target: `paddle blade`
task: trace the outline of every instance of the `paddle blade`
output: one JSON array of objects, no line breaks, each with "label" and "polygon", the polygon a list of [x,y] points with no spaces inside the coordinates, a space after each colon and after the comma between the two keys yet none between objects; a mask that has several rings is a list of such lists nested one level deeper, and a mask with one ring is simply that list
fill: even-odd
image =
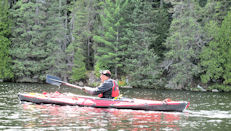
[{"label": "paddle blade", "polygon": [[54,85],[59,86],[63,83],[62,82],[60,78],[55,76],[47,75],[46,78],[46,83],[47,83]]}]

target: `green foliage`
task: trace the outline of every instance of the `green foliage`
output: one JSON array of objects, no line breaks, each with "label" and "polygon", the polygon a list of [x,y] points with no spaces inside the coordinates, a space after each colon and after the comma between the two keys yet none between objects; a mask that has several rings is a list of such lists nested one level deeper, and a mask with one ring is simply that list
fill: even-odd
[{"label": "green foliage", "polygon": [[1,70],[0,75],[0,79],[2,79],[11,78],[13,75],[11,70],[10,65],[11,60],[8,54],[9,54],[9,47],[8,47],[10,44],[9,38],[8,40],[6,37],[0,35],[0,46],[1,44],[0,49],[0,72]]},{"label": "green foliage", "polygon": [[231,2],[229,1],[219,1],[215,2],[216,4],[215,9],[215,13],[214,18],[217,20],[219,24],[222,23],[223,19],[224,21],[224,18],[230,10]]},{"label": "green foliage", "polygon": [[84,56],[83,58],[82,53],[83,51],[79,48],[75,55],[74,64],[75,65],[72,69],[72,73],[73,72],[71,77],[72,81],[77,81],[82,80],[86,78],[86,69],[84,61],[83,63]]},{"label": "green foliage", "polygon": [[155,13],[153,10],[152,5],[155,4],[151,1],[147,1],[143,2],[141,1],[137,1],[129,4],[135,8],[130,8],[130,9],[132,13],[128,18],[130,18],[129,28],[127,30],[127,35],[129,39],[129,41],[126,59],[125,57],[126,68],[125,68],[129,78],[129,83],[127,83],[131,86],[138,87],[144,87],[148,88],[153,87],[157,84],[157,80],[159,76],[159,72],[157,69],[157,62],[158,58],[154,51],[149,49],[149,48],[152,43],[152,42],[156,40],[157,36],[155,33],[156,23],[155,19],[152,17]]},{"label": "green foliage", "polygon": [[217,90],[226,92],[230,92],[231,90],[231,86],[227,85],[219,84],[213,84],[215,85],[211,85],[209,88],[209,90],[217,89]]},{"label": "green foliage", "polygon": [[[89,41],[92,35],[91,33],[89,22],[90,24],[92,13],[88,11],[91,10],[93,2],[94,1],[90,1],[81,0],[74,2],[74,3],[71,9],[73,17],[73,22],[71,23],[73,26],[72,32],[73,36],[72,42],[69,44],[66,50],[66,54],[68,55],[70,68],[71,69],[70,74],[72,77],[70,78],[74,81],[82,80],[87,77],[86,76],[86,65],[90,64],[89,60],[91,56],[89,56],[89,51],[90,53],[89,46],[91,45],[90,41]],[[75,54],[75,56],[73,59],[73,54]]]},{"label": "green foliage", "polygon": [[[95,50],[97,50],[96,55],[96,59],[95,70],[98,70],[99,68],[104,69],[109,69],[114,72],[115,72],[115,77],[117,78],[118,71],[123,66],[121,63],[121,59],[122,59],[119,52],[121,51],[120,46],[120,44],[123,44],[123,41],[121,40],[123,31],[122,28],[122,24],[124,20],[122,13],[125,9],[128,3],[128,0],[116,0],[114,1],[106,0],[103,4],[103,11],[101,15],[100,14],[100,18],[102,25],[102,27],[98,29],[98,34],[93,37],[94,41],[97,42],[97,46],[96,46]],[[103,31],[100,30],[103,29]]]},{"label": "green foliage", "polygon": [[194,17],[195,11],[192,7],[196,3],[192,2],[182,2],[182,3],[175,7],[175,12],[173,15],[173,20],[171,24],[170,30],[170,34],[166,41],[166,47],[170,50],[165,54],[166,56],[166,64],[169,60],[170,62],[170,67],[166,67],[167,70],[168,68],[168,83],[166,86],[169,88],[184,88],[192,84],[194,77],[198,75],[200,72],[200,67],[198,64],[198,56],[200,53],[201,46],[203,46],[203,43],[201,43],[201,38],[203,35],[202,29],[196,18]]},{"label": "green foliage", "polygon": [[204,7],[207,3],[208,0],[199,0],[199,5],[202,7]]},{"label": "green foliage", "polygon": [[152,29],[152,33],[156,35],[156,36],[157,37],[152,40],[149,48],[154,50],[154,51],[158,56],[163,58],[163,55],[166,49],[164,43],[168,35],[169,30],[171,22],[169,19],[169,14],[166,8],[159,6],[161,7],[155,8],[153,8],[152,15],[153,19],[152,20],[155,24],[155,28]]},{"label": "green foliage", "polygon": [[100,62],[102,61],[98,60],[95,65],[95,67],[94,71],[96,76],[99,77],[100,77],[100,70],[107,70],[109,69],[105,66],[103,65],[106,65],[105,62]]},{"label": "green foliage", "polygon": [[201,0],[198,2],[201,6],[202,3],[202,8],[200,8],[200,13],[199,11],[197,15],[200,17],[200,22],[203,26],[211,21],[215,21],[214,22],[219,24],[220,26],[221,24],[224,19],[224,18],[230,10],[231,2],[229,1],[225,1],[209,0]]},{"label": "green foliage", "polygon": [[[79,0],[75,2],[74,3],[71,7],[71,16],[72,16],[70,24],[72,25],[71,32],[72,30],[72,37],[71,35],[72,41],[65,52],[67,53],[69,58],[71,59],[74,52],[75,52],[77,47],[82,49],[83,50],[82,54],[84,57],[83,61],[85,62],[86,68],[86,69],[90,70],[93,69],[94,59],[94,52],[93,48],[94,44],[92,38],[97,21],[97,20],[93,19],[96,17],[97,13],[96,9],[97,7],[97,2],[93,0]],[[71,60],[69,64],[73,64],[73,60]]]},{"label": "green foliage", "polygon": [[[0,13],[0,79],[6,79],[14,76],[15,81],[30,82],[40,82],[45,79],[45,74],[51,74],[60,76],[65,80],[76,81],[86,79],[86,72],[93,69],[95,73],[99,77],[99,70],[108,69],[116,75],[114,77],[122,80],[122,86],[125,79],[121,76],[126,76],[126,84],[136,87],[155,87],[162,84],[166,81],[166,87],[173,88],[185,88],[190,87],[197,82],[200,76],[202,83],[218,82],[224,85],[217,87],[221,90],[228,91],[231,83],[231,72],[230,25],[231,18],[229,13],[231,2],[227,1],[209,0],[189,0],[185,1],[173,0],[162,0],[158,1],[148,0],[78,0],[72,1],[64,0],[50,1],[26,0],[9,1],[11,9],[8,10],[8,0],[1,0]],[[8,14],[11,14],[13,26],[11,26]]]},{"label": "green foliage", "polygon": [[10,66],[11,58],[9,56],[9,47],[11,43],[9,39],[8,38],[10,34],[10,22],[11,22],[9,18],[9,12],[8,8],[9,8],[7,0],[1,0],[0,3],[0,79],[4,79],[13,77],[13,75],[11,69],[11,64]]},{"label": "green foliage", "polygon": [[63,76],[61,75],[65,74],[65,62],[64,58],[65,56],[62,47],[62,43],[65,43],[64,37],[65,35],[65,30],[62,23],[63,18],[60,16],[62,8],[57,8],[59,4],[59,1],[53,2],[49,2],[45,3],[41,1],[28,1],[26,2],[22,1],[18,1],[11,10],[12,17],[14,22],[14,26],[12,30],[12,41],[11,56],[13,60],[13,66],[12,68],[15,75],[16,81],[27,82],[36,82],[44,80],[46,73]]},{"label": "green foliage", "polygon": [[127,84],[127,80],[125,76],[122,76],[120,80],[118,81],[118,85],[119,87],[123,86],[127,86],[128,82]]},{"label": "green foliage", "polygon": [[136,54],[137,52],[132,53],[132,55],[137,56],[137,58],[134,58],[126,61],[130,62],[129,63],[127,68],[128,68],[129,75],[130,79],[128,84],[131,86],[137,87],[141,87],[150,88],[156,87],[158,80],[159,71],[157,70],[156,69],[157,61],[158,57],[147,49],[144,49],[142,52],[140,48],[140,54]]},{"label": "green foliage", "polygon": [[231,22],[230,24],[231,17],[231,13],[228,13],[228,14],[225,18],[220,28],[213,28],[217,30],[210,32],[212,33],[216,32],[216,34],[212,35],[214,39],[214,40],[210,42],[208,46],[204,47],[202,52],[201,55],[201,64],[203,68],[205,73],[201,75],[201,78],[202,82],[207,83],[212,80],[215,81],[221,81],[225,84],[231,84],[231,75],[230,70],[231,72],[231,65],[230,67],[231,61],[231,47],[230,49],[231,41],[231,37],[230,39],[231,31],[230,33],[231,27]]}]

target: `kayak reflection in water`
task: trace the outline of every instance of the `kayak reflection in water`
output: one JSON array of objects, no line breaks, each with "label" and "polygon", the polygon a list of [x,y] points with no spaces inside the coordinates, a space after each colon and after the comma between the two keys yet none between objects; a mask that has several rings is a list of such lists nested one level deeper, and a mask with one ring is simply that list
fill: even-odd
[{"label": "kayak reflection in water", "polygon": [[83,90],[87,93],[93,95],[97,95],[102,98],[111,98],[111,99],[115,98],[119,96],[119,88],[117,82],[115,80],[111,79],[111,72],[108,70],[102,70],[104,71],[100,71],[100,73],[101,85],[99,87],[95,88],[87,87],[83,87],[82,90]]},{"label": "kayak reflection in water", "polygon": [[[154,130],[156,131],[165,130],[169,130],[178,131],[182,130],[180,125],[183,121],[188,119],[188,113],[165,112],[146,111],[130,110],[120,110],[116,109],[96,108],[87,107],[69,106],[44,105],[41,105],[24,103],[22,106],[26,114],[24,114],[26,118],[30,119],[30,121],[22,121],[22,126],[28,129],[35,128],[39,129],[44,127],[48,128],[52,127],[56,127],[57,130],[61,130],[67,128],[72,130],[76,129],[77,126],[79,130],[93,130],[100,127],[101,129],[110,130],[126,130],[137,131],[135,130],[150,131]],[[83,128],[87,126],[87,129]]]}]

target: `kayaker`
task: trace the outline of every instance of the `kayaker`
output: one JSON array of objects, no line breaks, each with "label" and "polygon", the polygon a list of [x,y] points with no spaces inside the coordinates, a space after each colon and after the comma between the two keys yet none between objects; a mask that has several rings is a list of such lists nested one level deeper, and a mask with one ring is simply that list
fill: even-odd
[{"label": "kayaker", "polygon": [[119,96],[119,90],[117,82],[115,80],[111,79],[111,72],[108,70],[102,70],[104,71],[100,71],[100,73],[101,85],[99,87],[95,88],[87,87],[83,87],[82,90],[83,90],[87,93],[93,95],[97,95],[102,98],[111,98],[111,99],[116,97]]}]

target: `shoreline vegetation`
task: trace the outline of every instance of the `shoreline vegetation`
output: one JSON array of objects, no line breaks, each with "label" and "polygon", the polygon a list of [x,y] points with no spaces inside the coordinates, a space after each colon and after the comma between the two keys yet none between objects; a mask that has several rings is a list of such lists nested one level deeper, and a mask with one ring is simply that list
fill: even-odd
[{"label": "shoreline vegetation", "polygon": [[231,22],[231,1],[199,0],[144,0],[58,0],[54,1],[40,0],[0,0],[0,78],[2,81],[21,82],[44,83],[46,74],[50,74],[61,78],[72,83],[76,83],[80,82],[95,86],[98,84],[93,82],[99,77],[99,71],[107,69],[111,71],[114,79],[118,80],[121,86],[128,86],[136,88],[156,88],[198,91],[227,92],[231,92]]},{"label": "shoreline vegetation", "polygon": [[[230,88],[228,87],[229,88],[224,88],[223,86],[218,84],[211,85],[207,86],[209,85],[204,85],[202,86],[198,84],[196,87],[187,88],[179,89],[168,88],[162,87],[163,88],[159,87],[158,88],[154,87],[149,87],[149,89],[158,89],[156,90],[160,89],[173,90],[183,90],[195,92],[212,92],[216,93],[217,92],[230,92],[230,90],[226,90]],[[90,79],[86,80],[89,81],[87,82],[88,83],[84,82],[81,81],[72,83],[75,84],[79,86],[89,86],[93,88],[98,86],[100,83],[101,82],[97,79],[95,79],[89,83]],[[120,88],[130,89],[135,88],[139,88],[144,89],[148,87],[133,87],[127,84],[126,83],[125,81],[117,80],[118,83]],[[43,82],[44,83],[39,82],[41,83],[35,82],[30,82],[26,81],[28,82],[15,82],[18,83],[24,83],[41,84],[46,84]],[[4,81],[1,79],[0,78],[0,83],[8,82],[12,83],[12,81]],[[13,83],[15,83],[14,81]],[[219,87],[220,85],[221,87]]]}]

